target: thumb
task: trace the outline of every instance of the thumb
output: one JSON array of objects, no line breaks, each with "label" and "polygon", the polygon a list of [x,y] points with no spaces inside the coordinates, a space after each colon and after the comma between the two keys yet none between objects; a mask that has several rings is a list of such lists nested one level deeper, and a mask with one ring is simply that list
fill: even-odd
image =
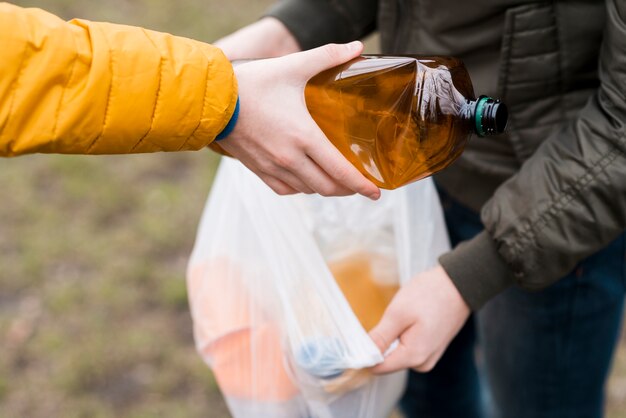
[{"label": "thumb", "polygon": [[408,325],[389,314],[387,310],[379,323],[369,333],[370,338],[371,338],[383,354],[387,351],[393,342],[398,339],[401,334],[408,328]]},{"label": "thumb", "polygon": [[306,68],[309,77],[313,77],[323,71],[345,63],[357,57],[362,53],[364,47],[361,41],[355,41],[347,44],[329,44],[297,54],[297,61],[293,63],[299,68]]}]

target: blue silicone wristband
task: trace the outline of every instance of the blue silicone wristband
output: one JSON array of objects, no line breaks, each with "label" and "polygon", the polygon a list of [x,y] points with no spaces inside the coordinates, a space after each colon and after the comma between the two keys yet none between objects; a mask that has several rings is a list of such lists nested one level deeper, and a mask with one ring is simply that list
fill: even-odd
[{"label": "blue silicone wristband", "polygon": [[225,138],[232,133],[238,120],[240,107],[240,100],[238,96],[235,108],[230,120],[226,126],[221,133],[217,135],[216,140],[221,140]]}]

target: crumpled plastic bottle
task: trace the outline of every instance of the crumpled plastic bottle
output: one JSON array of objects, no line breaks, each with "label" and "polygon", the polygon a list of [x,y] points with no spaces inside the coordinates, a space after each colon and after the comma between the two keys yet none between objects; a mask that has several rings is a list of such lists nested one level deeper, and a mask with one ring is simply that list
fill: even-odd
[{"label": "crumpled plastic bottle", "polygon": [[506,106],[497,100],[482,96],[476,99],[468,72],[460,60],[446,57],[389,56],[363,56],[344,65],[325,71],[309,81],[305,90],[306,104],[312,116],[329,139],[354,166],[379,187],[393,189],[428,176],[446,167],[459,157],[472,133],[482,136],[499,134],[505,130],[508,114]]}]

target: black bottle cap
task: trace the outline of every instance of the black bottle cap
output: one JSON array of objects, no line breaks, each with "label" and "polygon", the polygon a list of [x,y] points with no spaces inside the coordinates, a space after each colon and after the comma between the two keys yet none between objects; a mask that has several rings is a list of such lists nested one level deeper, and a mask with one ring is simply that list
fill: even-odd
[{"label": "black bottle cap", "polygon": [[473,103],[472,110],[472,114],[475,124],[475,131],[480,136],[488,136],[502,134],[506,129],[508,118],[508,110],[505,104],[499,101],[486,96],[481,96]]}]

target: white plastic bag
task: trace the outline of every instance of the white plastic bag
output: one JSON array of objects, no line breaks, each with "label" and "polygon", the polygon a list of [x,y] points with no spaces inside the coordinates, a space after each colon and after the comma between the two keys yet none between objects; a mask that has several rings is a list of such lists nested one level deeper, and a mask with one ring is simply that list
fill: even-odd
[{"label": "white plastic bag", "polygon": [[407,281],[416,273],[435,265],[438,256],[449,247],[439,201],[431,179],[427,179],[393,191],[385,191],[377,202],[358,196],[335,198],[301,195],[282,197],[277,195],[237,161],[224,157],[203,215],[187,275],[197,349],[214,373],[233,416],[237,418],[353,418],[381,418],[389,415],[403,390],[406,378],[405,371],[376,378],[365,369],[381,362],[384,358],[365,331],[375,325],[400,284]]}]

